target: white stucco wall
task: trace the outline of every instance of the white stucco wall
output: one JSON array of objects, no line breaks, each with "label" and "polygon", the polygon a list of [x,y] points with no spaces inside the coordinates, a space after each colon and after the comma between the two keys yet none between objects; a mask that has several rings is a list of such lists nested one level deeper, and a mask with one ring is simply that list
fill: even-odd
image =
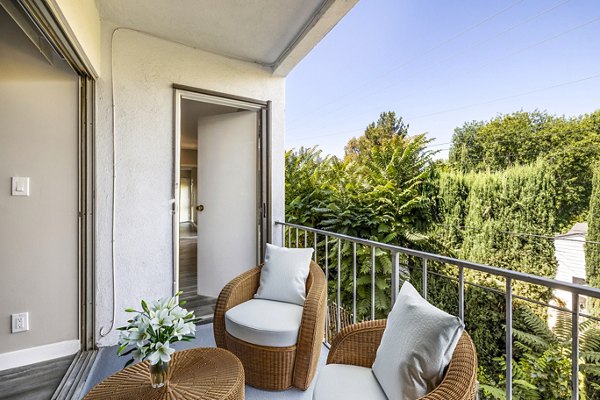
[{"label": "white stucco wall", "polygon": [[[116,30],[112,24],[102,22],[102,73],[97,81],[96,200],[97,211],[96,262],[96,333],[102,327],[109,327],[112,317],[111,253],[112,139],[111,79],[114,79],[115,123],[117,159],[116,220],[115,250],[117,286],[117,326],[123,325],[127,318],[124,308],[138,305],[141,298],[153,298],[170,295],[172,290],[172,220],[171,211],[173,160],[173,90],[171,85],[175,83],[273,102],[272,137],[272,220],[284,220],[284,120],[285,78],[275,77],[267,70],[257,65],[230,59],[125,29]],[[114,331],[109,335],[98,340],[99,345],[110,345],[116,342],[117,335]],[[275,231],[274,239],[282,237]]]}]

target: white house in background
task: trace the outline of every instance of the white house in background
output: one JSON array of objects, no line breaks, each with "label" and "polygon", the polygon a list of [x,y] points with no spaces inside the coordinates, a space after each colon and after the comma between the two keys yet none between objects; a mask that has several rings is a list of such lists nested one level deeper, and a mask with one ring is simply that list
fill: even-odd
[{"label": "white house in background", "polygon": [[[274,222],[284,218],[284,128],[286,75],[359,0],[217,0],[134,0],[1,0],[0,71],[0,180],[0,276],[0,370],[50,359],[116,343],[117,335],[113,328],[127,321],[123,309],[138,304],[141,299],[173,295],[178,286],[178,180],[185,134],[183,126],[192,118],[193,135],[201,136],[201,126],[211,133],[196,151],[203,154],[208,177],[227,178],[231,185],[218,185],[214,178],[207,186],[206,215],[203,253],[213,266],[206,276],[215,285],[225,282],[260,260],[264,243],[281,239]],[[10,315],[29,312],[29,330],[11,334]],[[12,178],[29,178],[29,197],[10,194]],[[183,115],[192,103],[197,105],[192,114]]]},{"label": "white house in background", "polygon": [[[582,284],[586,284],[585,253],[585,242],[587,231],[587,222],[575,224],[566,234],[557,235],[554,242],[555,248],[555,254],[558,265],[557,273],[555,279],[571,283]],[[555,289],[554,294],[556,298],[565,304],[566,308],[570,308],[572,303],[572,297],[570,293]],[[579,306],[581,312],[585,312],[586,308],[586,298],[582,295]]]}]

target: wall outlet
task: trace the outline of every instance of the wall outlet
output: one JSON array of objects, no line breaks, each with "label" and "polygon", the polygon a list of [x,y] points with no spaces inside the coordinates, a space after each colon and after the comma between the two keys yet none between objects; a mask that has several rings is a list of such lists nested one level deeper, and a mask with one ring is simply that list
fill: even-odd
[{"label": "wall outlet", "polygon": [[13,314],[11,315],[12,329],[12,333],[27,331],[29,330],[29,323],[28,312],[22,312],[24,313]]}]

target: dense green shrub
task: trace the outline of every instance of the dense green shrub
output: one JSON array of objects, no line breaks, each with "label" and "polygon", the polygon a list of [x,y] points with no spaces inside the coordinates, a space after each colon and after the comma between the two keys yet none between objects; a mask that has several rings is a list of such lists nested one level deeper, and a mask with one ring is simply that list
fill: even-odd
[{"label": "dense green shrub", "polygon": [[[600,165],[595,171],[593,178],[592,192],[589,209],[588,224],[588,230],[586,239],[590,242],[600,242]],[[587,283],[591,286],[600,288],[600,245],[593,243],[588,243],[585,248],[586,264],[586,269]],[[600,305],[595,302],[591,308],[595,315],[600,316]]]},{"label": "dense green shrub", "polygon": [[449,165],[457,171],[470,172],[501,171],[513,166],[531,164],[539,160],[554,169],[559,184],[557,190],[558,223],[562,231],[569,228],[576,221],[585,220],[591,193],[592,167],[600,155],[600,111],[573,118],[552,116],[540,111],[526,112],[521,111],[506,115],[501,115],[488,121],[475,121],[466,123],[455,130],[449,156]]},{"label": "dense green shrub", "polygon": [[[485,122],[474,122],[457,129],[448,164],[433,161],[424,135],[408,136],[408,127],[392,113],[383,113],[377,122],[369,125],[364,135],[349,141],[344,159],[324,155],[316,148],[286,152],[286,221],[377,241],[422,250],[542,276],[554,277],[557,269],[553,241],[547,239],[579,219],[587,209],[587,200],[600,197],[591,193],[590,161],[598,158],[600,130],[600,112],[573,119],[558,118],[537,112],[527,113],[520,112]],[[504,279],[470,271],[465,276],[465,324],[477,347],[480,365],[479,380],[488,384],[486,398],[500,395],[504,375],[505,321]],[[528,304],[528,311],[518,311],[526,305],[517,302],[513,307],[515,327],[521,335],[515,343],[515,392],[519,398],[560,399],[569,391],[566,354],[558,339],[542,348],[533,346],[524,339],[541,334],[532,324],[530,314],[544,323],[547,310]],[[372,249],[357,245],[357,319],[385,317],[390,309],[391,255],[381,250],[375,252],[375,278],[372,282]],[[341,281],[340,306],[351,312],[353,295],[352,244],[319,236],[316,245],[312,236],[288,230],[288,244],[316,246],[319,264],[328,270],[329,302],[337,302],[337,278]],[[428,301],[451,313],[458,314],[457,267],[431,262],[428,276]],[[402,277],[409,279],[420,291],[422,260],[412,257],[401,257]],[[547,302],[552,295],[549,289],[516,283],[513,289],[515,294]],[[582,353],[582,372],[594,377],[600,356]],[[584,392],[592,400],[595,380],[587,379]],[[375,289],[375,310],[371,308],[372,284]],[[592,223],[590,215],[590,232],[594,233]]]}]

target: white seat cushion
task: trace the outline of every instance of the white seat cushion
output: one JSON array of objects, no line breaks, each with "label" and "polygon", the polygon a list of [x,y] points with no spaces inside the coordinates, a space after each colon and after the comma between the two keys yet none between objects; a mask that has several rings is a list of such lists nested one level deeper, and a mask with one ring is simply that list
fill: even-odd
[{"label": "white seat cushion", "polygon": [[313,394],[313,400],[351,400],[355,399],[366,400],[387,400],[386,396],[373,374],[371,369],[352,365],[333,364],[329,364],[320,369],[318,377]]},{"label": "white seat cushion", "polygon": [[225,313],[225,328],[228,333],[238,339],[257,345],[273,347],[287,347],[296,345],[304,307],[294,304],[261,299],[251,299],[232,308]]}]

